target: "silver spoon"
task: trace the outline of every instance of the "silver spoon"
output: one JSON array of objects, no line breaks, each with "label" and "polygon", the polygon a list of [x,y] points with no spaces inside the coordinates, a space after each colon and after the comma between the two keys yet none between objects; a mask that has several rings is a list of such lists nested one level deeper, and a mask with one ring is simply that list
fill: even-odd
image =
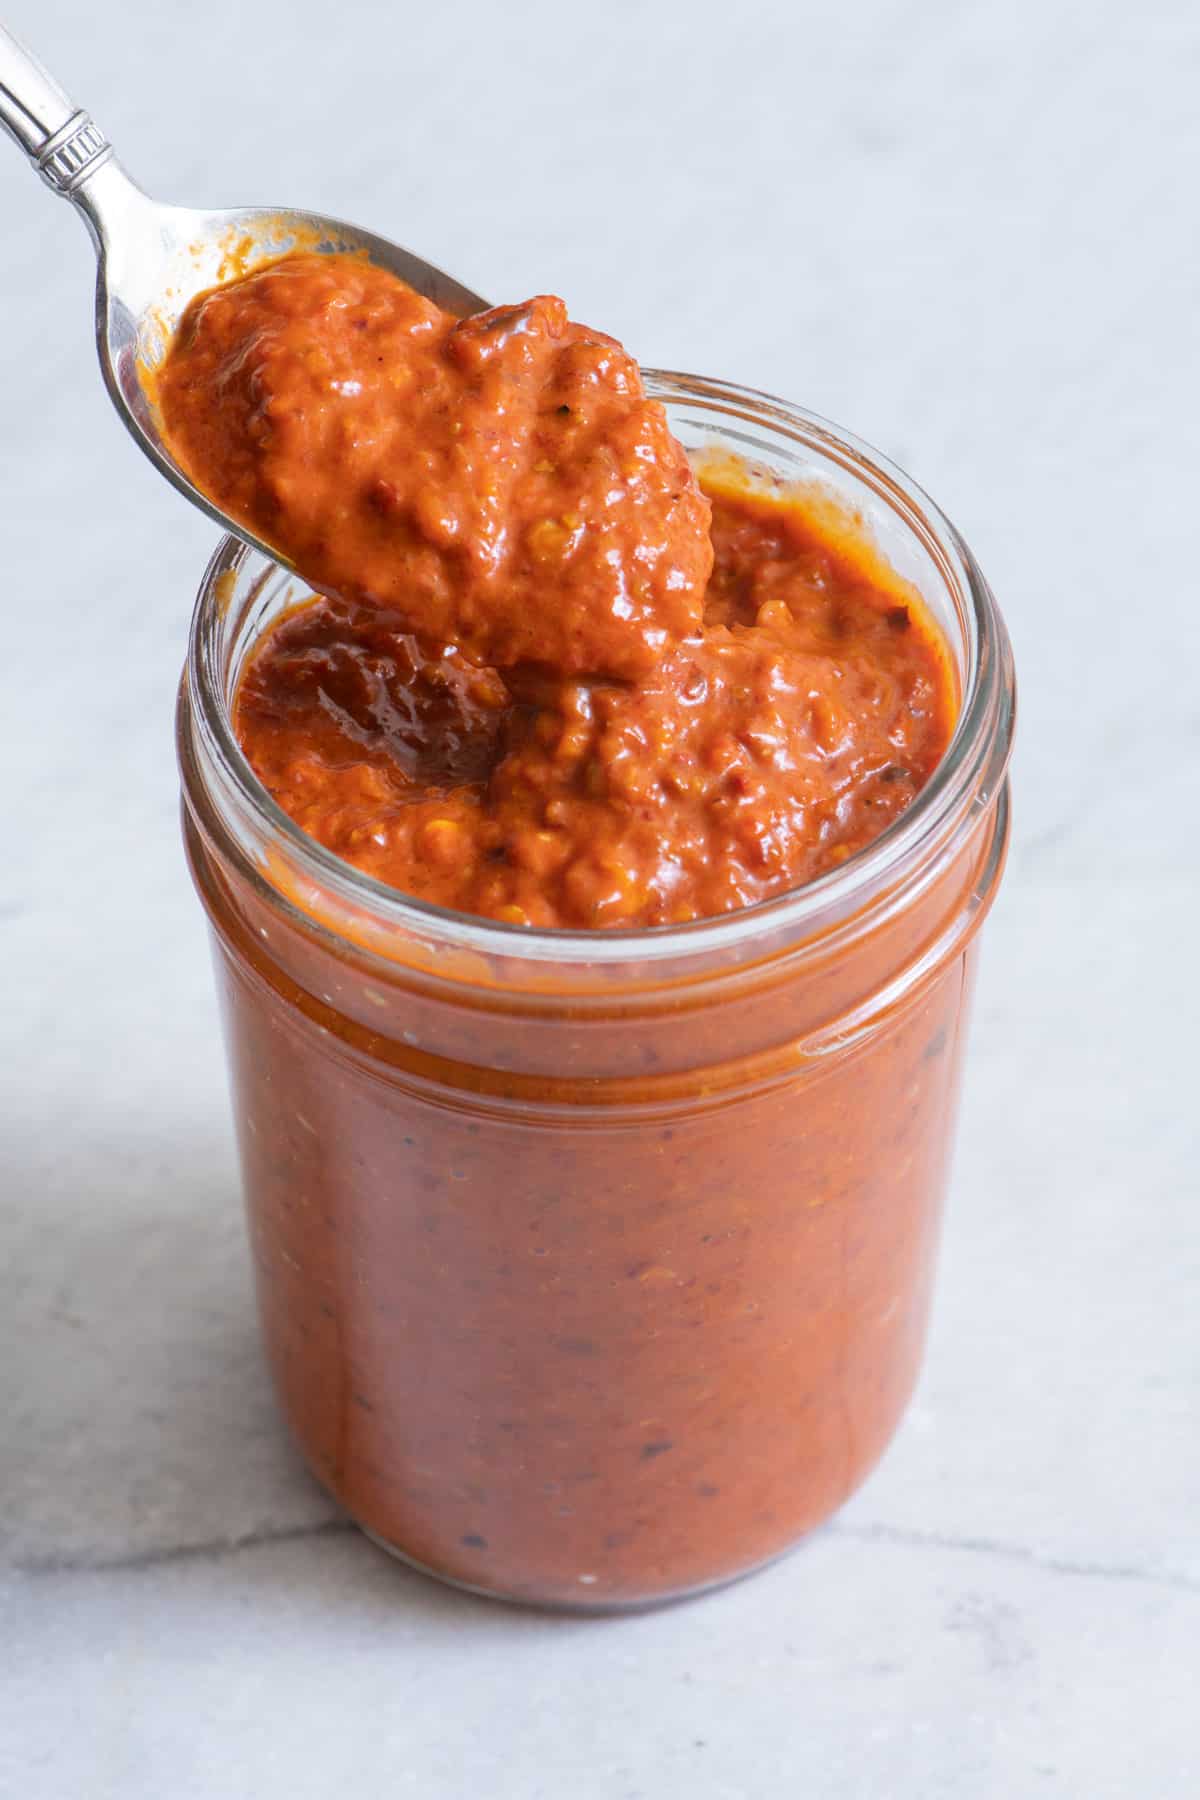
[{"label": "silver spoon", "polygon": [[101,368],[111,399],[135,441],[172,485],[225,529],[281,563],[287,559],[217,507],[190,482],[165,445],[144,377],[162,360],[181,314],[194,295],[228,278],[229,270],[299,247],[325,252],[362,251],[435,303],[460,316],[479,311],[489,304],[442,271],[379,236],[344,222],[301,210],[249,206],[208,212],[154,202],[125,173],[103,133],[4,28],[0,26],[0,121],[51,189],[72,202],[88,226],[98,257],[95,330]]}]

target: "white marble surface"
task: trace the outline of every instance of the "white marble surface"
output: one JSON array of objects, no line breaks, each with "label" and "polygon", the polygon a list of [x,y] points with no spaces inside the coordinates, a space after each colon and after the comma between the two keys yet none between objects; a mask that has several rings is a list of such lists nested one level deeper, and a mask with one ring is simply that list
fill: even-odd
[{"label": "white marble surface", "polygon": [[89,252],[80,226],[1,145],[0,439],[5,625],[0,671],[0,1028],[5,1070],[0,1128],[0,1795],[35,1800],[373,1795],[538,1800],[855,1796],[1176,1800],[1200,1792],[1200,1340],[1196,1077],[1200,628],[1195,576],[1200,20],[1194,2],[859,0],[857,6],[459,3],[422,24],[417,8],[210,0],[199,11],[135,0],[85,22],[70,0],[13,0],[6,16],[104,121],[132,169],[165,195],[201,200],[296,198],[376,224],[498,297],[553,286],[651,361],[708,370],[804,399],[895,453],[940,498],[979,553],[1010,617],[1023,685],[1015,853],[987,946],[933,1338],[919,1398],[887,1462],[839,1520],[774,1573],[698,1603],[625,1622],[558,1622],[472,1602],[401,1572],[338,1523],[281,1438],[257,1351],[204,934],[178,849],[170,712],[192,594],[212,533],[155,480],[109,415],[89,348]]}]

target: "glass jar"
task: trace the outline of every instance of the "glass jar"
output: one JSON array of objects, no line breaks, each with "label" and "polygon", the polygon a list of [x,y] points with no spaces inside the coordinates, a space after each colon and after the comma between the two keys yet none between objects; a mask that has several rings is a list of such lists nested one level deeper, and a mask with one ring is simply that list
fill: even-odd
[{"label": "glass jar", "polygon": [[652,373],[646,379],[694,456],[738,453],[764,484],[797,482],[857,528],[924,597],[951,645],[961,690],[960,724],[942,765],[908,811],[868,849],[808,887],[716,920],[643,931],[556,932],[501,925],[419,903],[360,874],[304,835],[258,785],[231,732],[230,705],[247,649],[305,591],[291,574],[226,538],[201,586],[177,715],[187,856],[212,927],[264,1340],[283,1410],[315,1474],[372,1538],[426,1572],[483,1593],[559,1608],[612,1609],[680,1597],[768,1563],[837,1508],[868,1474],[893,1434],[919,1372],[979,926],[996,891],[1006,849],[1013,686],[1008,640],[985,580],[953,528],[902,474],[846,434],[788,404],[711,380]]}]

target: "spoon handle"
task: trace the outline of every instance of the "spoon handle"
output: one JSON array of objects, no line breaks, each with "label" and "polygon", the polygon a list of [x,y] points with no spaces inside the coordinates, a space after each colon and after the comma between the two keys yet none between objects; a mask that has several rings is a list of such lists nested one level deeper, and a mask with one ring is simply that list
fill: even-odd
[{"label": "spoon handle", "polygon": [[113,155],[109,142],[87,113],[78,109],[50,76],[30,54],[0,25],[0,123],[24,151],[36,170],[54,191],[69,198]]}]

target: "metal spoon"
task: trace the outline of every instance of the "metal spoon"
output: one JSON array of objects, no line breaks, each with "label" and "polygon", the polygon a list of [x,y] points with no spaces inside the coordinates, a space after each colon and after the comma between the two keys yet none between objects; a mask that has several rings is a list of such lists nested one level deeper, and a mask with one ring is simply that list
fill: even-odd
[{"label": "metal spoon", "polygon": [[86,112],[77,109],[43,68],[0,26],[0,121],[53,192],[69,199],[84,218],[99,258],[94,327],[102,373],[112,401],[135,441],[176,489],[225,529],[282,563],[287,559],[217,507],[189,481],[163,441],[146,378],[164,356],[177,322],[192,296],[258,260],[298,247],[325,252],[362,251],[440,306],[461,316],[478,311],[489,304],[440,270],[379,236],[344,222],[301,210],[249,206],[208,212],[154,202],[125,173],[105,136]]}]

